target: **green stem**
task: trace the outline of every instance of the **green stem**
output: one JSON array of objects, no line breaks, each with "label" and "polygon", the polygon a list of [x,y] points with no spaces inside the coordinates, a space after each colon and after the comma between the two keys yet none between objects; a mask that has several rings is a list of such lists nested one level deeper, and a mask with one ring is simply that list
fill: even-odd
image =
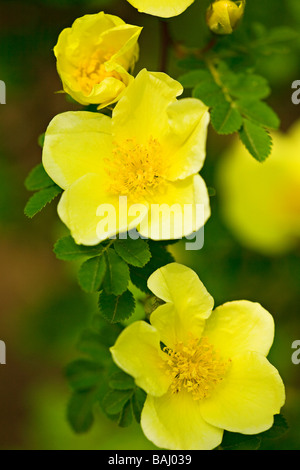
[{"label": "green stem", "polygon": [[232,107],[236,107],[236,106],[233,100],[230,95],[229,91],[228,90],[224,85],[221,79],[218,69],[215,65],[215,60],[209,57],[204,57],[204,60],[211,74],[214,79],[216,84],[220,87],[223,93],[226,100],[226,101],[230,103]]}]

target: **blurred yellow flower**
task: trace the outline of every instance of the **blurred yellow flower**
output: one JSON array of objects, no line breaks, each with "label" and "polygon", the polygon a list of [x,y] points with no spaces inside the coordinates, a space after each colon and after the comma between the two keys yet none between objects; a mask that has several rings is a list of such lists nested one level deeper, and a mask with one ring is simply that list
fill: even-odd
[{"label": "blurred yellow flower", "polygon": [[[148,238],[161,239],[161,226],[169,225],[166,220],[161,221],[161,213],[152,211],[153,207],[163,205],[178,212],[183,211],[186,205],[191,209],[184,224],[178,227],[170,216],[170,223],[175,238],[180,238],[200,229],[210,215],[209,199],[205,183],[198,173],[204,162],[209,115],[208,108],[197,99],[188,98],[180,100],[175,98],[183,92],[181,84],[162,73],[151,73],[143,69],[126,90],[114,109],[112,118],[101,114],[81,111],[63,113],[53,119],[46,132],[43,153],[43,164],[50,177],[65,191],[58,205],[58,213],[78,244],[94,245],[114,235],[137,227],[140,234]],[[115,224],[109,231],[103,221],[104,212],[114,208]],[[204,208],[204,221],[197,217],[198,205]],[[137,211],[129,212],[136,205]]]},{"label": "blurred yellow flower", "polygon": [[239,141],[235,142],[221,159],[217,174],[217,190],[220,194],[220,203],[225,222],[243,245],[267,255],[281,254],[295,247],[300,238],[300,120],[287,133],[275,132],[273,136],[273,147],[272,154],[264,163],[260,163],[253,159]]},{"label": "blurred yellow flower", "polygon": [[187,9],[195,0],[129,0],[127,1],[141,12],[149,14],[160,17],[166,17],[164,18],[173,17],[179,15]]},{"label": "blurred yellow flower", "polygon": [[191,269],[176,263],[172,263],[154,272],[148,280],[149,289],[166,303],[158,307],[151,315],[149,324],[143,321],[138,321],[125,328],[111,349],[114,361],[122,369],[135,378],[136,384],[147,392],[147,398],[142,412],[141,425],[146,437],[159,447],[174,450],[211,450],[221,443],[224,430],[246,434],[256,434],[271,428],[275,415],[279,412],[285,401],[284,385],[277,371],[266,358],[274,338],[274,322],[272,317],[260,304],[247,301],[236,301],[227,303],[213,310],[213,300],[195,273]]},{"label": "blurred yellow flower", "polygon": [[63,84],[64,91],[78,102],[84,105],[93,104],[99,104],[101,108],[117,101],[120,95],[133,79],[130,74],[138,58],[139,53],[138,40],[142,28],[126,24],[118,17],[101,12],[93,15],[86,15],[76,20],[71,28],[67,28],[62,31],[54,50],[57,61],[57,69]]},{"label": "blurred yellow flower", "polygon": [[239,23],[244,13],[245,7],[245,0],[237,1],[237,2],[225,0],[217,0],[209,6],[207,10],[206,19],[207,23],[209,27],[214,33],[224,35],[232,33]]}]

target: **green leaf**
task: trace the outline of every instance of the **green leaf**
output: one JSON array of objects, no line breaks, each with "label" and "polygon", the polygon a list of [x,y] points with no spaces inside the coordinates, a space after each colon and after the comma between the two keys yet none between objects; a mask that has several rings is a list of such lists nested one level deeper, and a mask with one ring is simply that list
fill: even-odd
[{"label": "green leaf", "polygon": [[36,193],[30,198],[25,207],[24,212],[27,217],[32,218],[57,196],[62,192],[62,189],[56,185],[43,189]]},{"label": "green leaf", "polygon": [[110,247],[105,254],[107,269],[106,274],[104,280],[104,289],[107,294],[112,294],[116,296],[120,295],[127,290],[129,279],[130,281],[129,270],[127,263],[117,255],[117,253]]},{"label": "green leaf", "polygon": [[211,76],[209,72],[207,70],[203,69],[197,69],[199,70],[194,70],[182,75],[178,79],[178,80],[182,85],[185,88],[193,88],[197,86],[200,82],[207,81],[211,80]]},{"label": "green leaf", "polygon": [[254,99],[264,99],[270,95],[271,90],[267,81],[264,77],[258,75],[246,73],[242,73],[235,75],[233,79],[225,81],[226,86],[230,94],[235,97],[240,98],[249,98],[249,96]]},{"label": "green leaf", "polygon": [[280,121],[277,115],[270,106],[263,102],[255,100],[251,98],[246,99],[238,100],[237,105],[244,116],[267,128],[278,129],[280,125]]},{"label": "green leaf", "polygon": [[122,413],[121,411],[120,417],[118,423],[119,426],[123,428],[130,426],[133,420],[133,413],[131,400],[128,400],[128,401],[123,408]]},{"label": "green leaf", "polygon": [[191,70],[198,69],[204,66],[205,64],[203,60],[195,57],[196,56],[190,56],[179,60],[178,62],[178,66],[183,69],[187,70]]},{"label": "green leaf", "polygon": [[72,395],[70,400],[68,404],[67,413],[67,418],[71,426],[76,433],[83,433],[88,431],[91,427],[94,421],[93,410],[94,405],[97,400],[97,389],[90,389],[84,391],[76,392]]},{"label": "green leaf", "polygon": [[133,394],[133,390],[115,390],[108,392],[108,393],[104,398],[102,405],[105,412],[109,415],[115,415],[121,412],[122,412],[123,409],[125,405],[131,398]]},{"label": "green leaf", "polygon": [[149,240],[148,242],[151,253],[151,258],[149,262],[142,268],[130,267],[130,275],[132,283],[136,286],[142,291],[151,295],[151,291],[148,289],[147,282],[151,274],[159,268],[167,264],[174,262],[173,256],[167,251],[165,247],[160,245],[160,243]]},{"label": "green leaf", "polygon": [[272,29],[268,28],[268,29],[265,28],[264,34],[262,34],[260,38],[256,40],[252,46],[255,53],[258,54],[270,56],[272,54],[276,54],[281,53],[290,52],[290,48],[285,44],[295,40],[299,39],[299,32],[293,29],[286,26],[280,26]]},{"label": "green leaf", "polygon": [[244,119],[243,127],[239,132],[240,139],[253,157],[260,162],[264,162],[271,152],[272,144],[272,140],[268,132],[261,127],[254,123],[246,119]]},{"label": "green leaf", "polygon": [[69,382],[71,387],[76,391],[80,391],[90,389],[98,383],[101,378],[101,374],[102,368],[99,364],[86,359],[79,359],[69,364],[66,368],[66,376]]},{"label": "green leaf", "polygon": [[41,134],[38,138],[38,145],[42,148],[43,148],[45,139],[45,133]]},{"label": "green leaf", "polygon": [[219,101],[224,99],[223,93],[220,87],[211,79],[210,81],[205,81],[199,84],[194,88],[193,93],[193,97],[198,99],[204,102],[207,106],[212,107],[218,104]]},{"label": "green leaf", "polygon": [[272,427],[268,430],[258,435],[265,439],[276,439],[281,437],[285,435],[289,428],[288,424],[286,420],[283,416],[279,414],[274,416],[274,423]]},{"label": "green leaf", "polygon": [[261,438],[257,435],[246,435],[237,433],[233,433],[225,431],[224,434],[223,440],[220,447],[224,450],[255,450],[259,449],[261,442]]},{"label": "green leaf", "polygon": [[106,319],[100,313],[93,316],[93,330],[98,336],[99,340],[107,349],[110,359],[111,355],[108,349],[115,343],[123,328],[120,324],[113,324],[107,323]]},{"label": "green leaf", "polygon": [[58,259],[68,261],[80,259],[84,257],[92,257],[100,254],[103,250],[103,245],[91,246],[77,245],[72,237],[73,236],[67,236],[60,239],[55,243],[54,248],[54,252]]},{"label": "green leaf", "polygon": [[141,415],[147,395],[146,394],[142,389],[138,388],[136,388],[134,393],[132,397],[132,407],[134,416],[137,422],[140,423],[141,417]]},{"label": "green leaf", "polygon": [[104,257],[105,256],[102,255],[89,259],[82,264],[79,270],[78,275],[78,279],[79,283],[83,290],[89,293],[97,292],[100,288],[104,279],[106,271],[106,262]]},{"label": "green leaf", "polygon": [[134,240],[129,238],[125,240],[117,239],[114,244],[114,248],[118,255],[126,261],[126,263],[130,264],[137,267],[142,267],[146,265],[149,261],[151,257],[151,253],[147,241],[140,239]]},{"label": "green leaf", "polygon": [[235,108],[233,104],[226,101],[219,100],[221,101],[217,104],[219,105],[214,106],[211,112],[211,121],[214,128],[218,134],[225,135],[231,134],[237,132],[241,127],[243,123],[242,117],[239,111]]},{"label": "green leaf", "polygon": [[110,353],[108,349],[104,343],[101,334],[91,329],[87,329],[82,332],[79,340],[77,345],[77,349],[83,353],[86,354],[99,363],[104,363],[111,357]]},{"label": "green leaf", "polygon": [[133,378],[129,375],[122,371],[118,371],[111,376],[109,380],[109,385],[112,389],[121,390],[127,390],[135,388],[135,383]]},{"label": "green leaf", "polygon": [[25,181],[25,186],[27,190],[31,191],[35,191],[50,187],[51,186],[56,186],[56,185],[53,180],[49,177],[44,168],[42,164],[40,163],[35,167],[31,170]]},{"label": "green leaf", "polygon": [[99,300],[99,307],[100,311],[103,316],[107,320],[111,323],[117,323],[122,321],[128,318],[133,314],[135,307],[135,300],[131,292],[128,290],[123,293],[122,295],[116,296],[108,294],[104,291],[100,293]]}]

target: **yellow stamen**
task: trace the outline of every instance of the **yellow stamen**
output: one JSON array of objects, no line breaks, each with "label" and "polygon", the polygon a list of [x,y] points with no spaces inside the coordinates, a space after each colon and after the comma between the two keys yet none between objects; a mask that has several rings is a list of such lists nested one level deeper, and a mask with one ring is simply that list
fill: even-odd
[{"label": "yellow stamen", "polygon": [[105,56],[99,51],[95,51],[90,57],[82,61],[76,72],[75,76],[81,88],[86,94],[90,94],[95,85],[100,83],[106,78],[113,77],[121,81],[121,76],[117,72],[113,71],[107,71],[106,69],[105,62],[109,60],[112,54],[106,54]]},{"label": "yellow stamen", "polygon": [[191,393],[194,400],[200,400],[209,397],[213,389],[222,381],[225,376],[231,360],[222,360],[220,356],[206,338],[202,338],[200,341],[193,339],[189,341],[186,345],[181,342],[176,345],[173,350],[166,347],[163,350],[168,354],[167,365],[167,372],[173,379],[171,386],[172,393],[177,393],[185,390]]},{"label": "yellow stamen", "polygon": [[134,198],[145,197],[158,189],[159,184],[163,181],[166,170],[166,165],[163,160],[161,148],[160,144],[156,139],[150,138],[147,144],[140,144],[134,139],[128,139],[121,145],[115,145],[112,158],[106,160],[107,166],[107,173],[110,184],[108,189],[110,192],[122,195],[129,195]]}]

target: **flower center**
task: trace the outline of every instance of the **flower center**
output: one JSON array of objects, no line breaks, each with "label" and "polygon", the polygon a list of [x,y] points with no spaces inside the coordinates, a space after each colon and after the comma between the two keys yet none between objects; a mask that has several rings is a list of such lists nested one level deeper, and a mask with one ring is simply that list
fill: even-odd
[{"label": "flower center", "polygon": [[229,360],[223,361],[220,356],[206,338],[202,338],[200,341],[192,339],[185,345],[181,342],[177,344],[173,351],[165,346],[164,351],[168,354],[167,365],[167,372],[172,378],[171,390],[173,394],[185,390],[190,392],[195,400],[200,400],[209,397],[213,389],[222,381],[225,376],[231,361]]},{"label": "flower center", "polygon": [[121,76],[117,72],[113,71],[107,72],[104,62],[110,59],[112,53],[105,56],[99,51],[95,51],[90,57],[82,61],[76,73],[76,78],[81,88],[86,94],[90,94],[95,85],[100,83],[106,78],[113,77],[121,81]]},{"label": "flower center", "polygon": [[147,144],[140,144],[134,139],[128,139],[121,145],[115,145],[112,158],[107,160],[107,174],[110,181],[109,191],[121,195],[129,195],[136,199],[145,197],[154,192],[162,181],[166,166],[163,161],[161,147],[159,143],[156,139],[150,138]]}]

